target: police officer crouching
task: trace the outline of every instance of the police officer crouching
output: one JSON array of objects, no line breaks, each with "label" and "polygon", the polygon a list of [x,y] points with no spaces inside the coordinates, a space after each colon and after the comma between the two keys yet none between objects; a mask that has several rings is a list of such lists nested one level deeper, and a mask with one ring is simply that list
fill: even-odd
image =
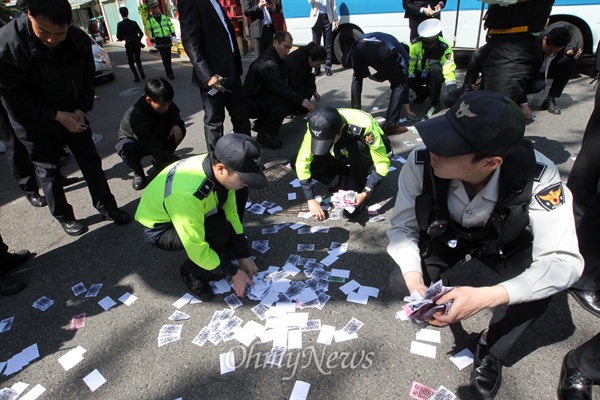
[{"label": "police officer crouching", "polygon": [[371,115],[363,111],[352,109],[336,109],[329,106],[314,112],[310,118],[304,138],[295,160],[292,160],[292,167],[296,171],[312,214],[318,220],[325,220],[324,210],[315,199],[313,178],[318,181],[329,185],[332,192],[342,189],[356,191],[356,209],[349,217],[357,215],[362,211],[373,192],[390,170],[390,161],[386,153],[391,152],[390,142]]},{"label": "police officer crouching", "polygon": [[[408,157],[399,177],[397,197],[388,235],[390,241],[387,251],[401,268],[395,268],[390,277],[390,289],[396,298],[402,299],[416,290],[422,295],[430,283],[443,279],[446,285],[445,273],[454,266],[474,258],[500,275],[501,283],[491,286],[457,286],[437,300],[437,305],[453,301],[447,313],[439,312],[421,323],[444,326],[466,319],[486,308],[494,308],[490,324],[479,334],[471,376],[471,390],[478,399],[494,399],[501,385],[501,362],[528,327],[546,311],[552,295],[569,287],[580,278],[583,268],[583,259],[578,249],[571,193],[563,183],[556,167],[550,160],[535,150],[530,142],[523,139],[525,124],[520,108],[503,94],[474,90],[462,98],[444,115],[415,125],[426,147],[417,148]],[[464,266],[473,268],[473,263]]]},{"label": "police officer crouching", "polygon": [[[178,161],[166,168],[149,184],[144,192],[134,218],[144,226],[144,238],[147,243],[160,249],[171,251],[185,250],[188,258],[180,268],[181,278],[190,291],[201,300],[210,301],[215,297],[208,282],[231,276],[236,295],[243,297],[246,284],[253,285],[252,276],[257,274],[258,268],[252,260],[244,233],[241,218],[248,195],[246,187],[257,188],[267,187],[268,182],[262,170],[259,147],[255,140],[243,134],[228,134],[218,140],[213,152]],[[228,257],[231,252],[239,262],[239,268],[232,263]]]},{"label": "police officer crouching", "polygon": [[441,20],[433,18],[420,23],[418,27],[419,39],[411,43],[409,50],[409,89],[417,94],[415,103],[422,103],[429,94],[434,115],[441,110],[440,98],[442,83],[446,83],[447,91],[450,92],[456,89],[456,78],[455,74],[456,64],[454,63],[452,46],[440,36],[442,29]]}]

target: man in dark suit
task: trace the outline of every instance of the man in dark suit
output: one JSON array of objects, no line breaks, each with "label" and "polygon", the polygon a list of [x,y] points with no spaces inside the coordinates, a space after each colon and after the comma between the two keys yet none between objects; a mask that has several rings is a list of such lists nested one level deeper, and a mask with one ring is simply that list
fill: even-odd
[{"label": "man in dark suit", "polygon": [[234,132],[250,135],[250,127],[243,101],[241,76],[242,72],[242,65],[240,53],[232,24],[217,0],[179,0],[178,6],[182,39],[183,45],[194,67],[192,80],[192,84],[199,87],[204,111],[205,134],[208,151],[212,151],[218,140],[223,134],[223,124],[225,117],[225,107],[228,111],[233,125]]},{"label": "man in dark suit", "polygon": [[[143,32],[137,22],[133,21],[128,18],[128,9],[125,7],[120,7],[119,12],[124,20],[117,24],[117,39],[120,41],[125,41],[125,48],[129,66],[134,75],[134,82],[140,82],[140,77],[145,80],[145,75],[141,60],[141,49],[144,45],[140,42],[143,36]],[[139,71],[139,76],[136,70],[136,65],[137,63],[137,68]]]},{"label": "man in dark suit", "polygon": [[250,30],[250,34],[254,40],[255,55],[257,56],[271,46],[275,32],[275,30],[272,17],[273,13],[281,12],[281,0],[244,0],[243,5],[244,15],[251,18]]},{"label": "man in dark suit", "polygon": [[446,6],[446,0],[403,0],[403,7],[405,10],[405,18],[409,19],[410,37],[410,41],[411,43],[419,37],[417,30],[420,23],[430,18],[435,18],[440,19],[441,10]]}]

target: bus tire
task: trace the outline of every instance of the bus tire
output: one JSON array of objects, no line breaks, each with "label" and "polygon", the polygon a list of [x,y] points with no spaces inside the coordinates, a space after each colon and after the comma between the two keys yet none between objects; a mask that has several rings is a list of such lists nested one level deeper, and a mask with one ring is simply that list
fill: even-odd
[{"label": "bus tire", "polygon": [[351,25],[342,25],[338,30],[334,31],[332,62],[335,63],[345,65],[348,52],[353,44],[363,33],[358,27]]}]

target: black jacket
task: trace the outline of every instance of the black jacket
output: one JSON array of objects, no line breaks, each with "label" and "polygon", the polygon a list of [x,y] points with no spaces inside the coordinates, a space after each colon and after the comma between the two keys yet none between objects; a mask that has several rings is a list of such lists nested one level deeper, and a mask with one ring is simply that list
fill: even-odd
[{"label": "black jacket", "polygon": [[127,43],[135,44],[139,45],[141,40],[143,36],[143,33],[138,23],[128,18],[126,18],[117,24],[117,39],[125,41]]},{"label": "black jacket", "polygon": [[65,40],[51,50],[32,33],[27,14],[10,22],[0,32],[0,94],[4,100],[4,105],[14,118],[34,134],[59,134],[69,132],[55,118],[57,111],[73,112],[78,109],[87,112],[92,109],[94,101],[94,81],[95,71],[91,40],[85,32],[74,26],[70,26]]},{"label": "black jacket", "polygon": [[185,136],[186,130],[185,125],[183,121],[180,117],[180,110],[173,101],[166,114],[160,114],[153,110],[146,101],[146,96],[143,95],[127,110],[121,121],[118,134],[118,140],[126,138],[134,139],[142,148],[150,154],[159,165],[167,165],[179,159],[179,158],[165,149],[161,143],[168,137],[173,126],[178,125]]},{"label": "black jacket", "polygon": [[308,56],[304,50],[299,49],[286,56],[284,60],[286,70],[287,80],[291,88],[305,98],[310,100],[317,90],[315,77],[312,73],[312,69],[308,63]]},{"label": "black jacket", "polygon": [[[231,78],[242,75],[243,68],[239,49],[234,29],[226,13],[221,6],[229,35],[220,18],[209,0],[179,0],[178,6],[180,21],[182,43],[193,67],[192,85],[208,89],[207,82],[216,74],[227,78]],[[230,50],[233,43],[233,52]],[[229,79],[232,83],[235,79]]]},{"label": "black jacket", "polygon": [[555,0],[524,0],[508,6],[501,6],[497,4],[493,4],[489,5],[485,21],[485,25],[486,29],[508,29],[518,27],[527,27],[526,32],[540,32],[544,30],[551,12]]},{"label": "black jacket", "polygon": [[257,99],[262,96],[270,94],[296,105],[301,105],[304,99],[302,95],[293,90],[287,83],[284,59],[280,58],[274,47],[270,46],[267,50],[262,53],[250,66],[243,85],[244,98],[248,101],[252,101]]}]

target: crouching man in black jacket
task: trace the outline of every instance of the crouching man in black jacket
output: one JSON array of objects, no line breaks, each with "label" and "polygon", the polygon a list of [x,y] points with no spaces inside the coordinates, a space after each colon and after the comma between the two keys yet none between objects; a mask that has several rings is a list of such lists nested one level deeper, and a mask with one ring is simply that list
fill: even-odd
[{"label": "crouching man in black jacket", "polygon": [[180,117],[180,111],[176,104],[172,101],[174,97],[174,89],[164,78],[154,79],[148,81],[145,86],[145,94],[138,99],[127,111],[123,117],[120,126],[118,136],[119,140],[115,147],[117,152],[127,166],[133,170],[134,176],[132,183],[133,190],[142,190],[147,184],[145,173],[141,163],[144,156],[149,155],[153,157],[153,164],[158,172],[171,163],[180,160],[173,153],[185,136],[186,130],[184,123]]}]

